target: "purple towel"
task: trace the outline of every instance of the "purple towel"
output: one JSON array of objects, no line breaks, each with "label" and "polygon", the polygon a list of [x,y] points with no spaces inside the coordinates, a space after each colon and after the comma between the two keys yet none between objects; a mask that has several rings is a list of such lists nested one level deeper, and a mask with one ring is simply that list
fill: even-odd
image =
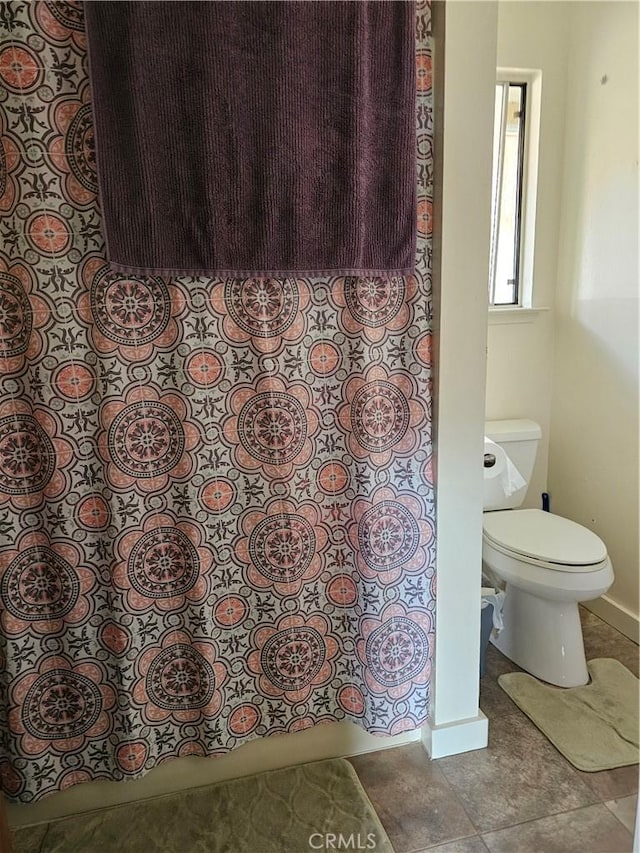
[{"label": "purple towel", "polygon": [[402,274],[414,270],[416,221],[414,3],[382,0],[267,2],[86,2],[86,11],[100,187],[108,256],[114,270],[135,274],[239,275]]}]

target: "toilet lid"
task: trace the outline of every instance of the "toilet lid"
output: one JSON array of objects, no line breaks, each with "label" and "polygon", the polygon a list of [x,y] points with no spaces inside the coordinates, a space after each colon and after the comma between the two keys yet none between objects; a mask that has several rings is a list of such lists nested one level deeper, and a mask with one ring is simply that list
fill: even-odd
[{"label": "toilet lid", "polygon": [[583,526],[557,515],[535,509],[485,512],[483,522],[484,534],[488,540],[508,551],[544,562],[568,566],[590,566],[603,561],[607,556],[606,546],[598,536]]}]

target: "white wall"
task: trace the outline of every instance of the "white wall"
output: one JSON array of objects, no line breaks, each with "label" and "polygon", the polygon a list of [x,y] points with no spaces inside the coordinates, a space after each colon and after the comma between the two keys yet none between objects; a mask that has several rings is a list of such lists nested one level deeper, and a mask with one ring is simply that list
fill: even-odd
[{"label": "white wall", "polygon": [[540,493],[548,485],[552,510],[590,527],[607,542],[617,579],[608,597],[590,607],[630,636],[638,637],[638,11],[637,2],[531,2],[527,0],[503,0],[498,5],[498,66],[542,69],[542,107],[534,269],[533,305],[549,307],[526,323],[489,323],[486,418],[529,417],[543,425],[543,439],[525,506],[539,506]]},{"label": "white wall", "polygon": [[638,615],[638,206],[638,3],[606,1],[570,4],[569,59],[556,317],[556,346],[549,471],[549,487],[554,510],[594,530],[606,543],[617,575],[609,596],[615,607],[603,615],[614,621],[618,617],[629,626]]},{"label": "white wall", "polygon": [[[566,87],[566,47],[568,35],[568,7],[575,4],[560,2],[529,2],[525,0],[498,3],[498,34],[497,63],[499,67],[538,69],[542,72],[541,108],[533,287],[533,306],[552,309],[554,302],[560,221]],[[540,494],[546,488],[553,370],[553,310],[527,316],[527,322],[505,322],[504,314],[497,323],[490,317],[488,340],[486,419],[525,417],[540,422],[543,434],[525,506],[540,506]]]},{"label": "white wall", "polygon": [[[437,354],[436,426],[435,443],[437,495],[437,583],[435,665],[429,722],[425,730],[425,745],[433,758],[487,745],[487,721],[478,709],[482,514],[482,457],[487,299],[486,280],[489,252],[493,111],[495,84],[497,5],[492,2],[447,2],[444,64],[441,41],[436,34],[436,181],[437,193],[434,206],[439,216],[434,244],[434,294],[436,304],[435,350]],[[434,27],[441,25],[442,3],[434,5]],[[439,75],[444,67],[444,82]]]}]

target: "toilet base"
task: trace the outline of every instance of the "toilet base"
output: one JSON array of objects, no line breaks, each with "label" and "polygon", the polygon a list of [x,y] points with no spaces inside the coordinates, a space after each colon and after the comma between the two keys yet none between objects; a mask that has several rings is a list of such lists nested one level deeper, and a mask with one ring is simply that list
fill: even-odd
[{"label": "toilet base", "polygon": [[563,687],[572,687],[587,684],[589,679],[584,650],[582,631],[577,602],[544,599],[507,583],[503,612],[504,628],[491,641],[503,654],[527,672],[548,683]]}]

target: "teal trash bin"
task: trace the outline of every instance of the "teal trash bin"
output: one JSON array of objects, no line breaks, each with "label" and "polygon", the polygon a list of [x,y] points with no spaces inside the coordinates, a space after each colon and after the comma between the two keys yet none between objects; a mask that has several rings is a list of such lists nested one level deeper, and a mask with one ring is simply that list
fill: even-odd
[{"label": "teal trash bin", "polygon": [[481,620],[480,643],[480,677],[485,675],[486,655],[488,646],[493,628],[500,630],[502,627],[502,610],[504,598],[504,592],[490,587],[481,587]]},{"label": "teal trash bin", "polygon": [[480,651],[480,677],[484,677],[486,664],[486,654],[493,625],[493,615],[494,607],[492,603],[487,603],[481,610],[481,628]]}]

